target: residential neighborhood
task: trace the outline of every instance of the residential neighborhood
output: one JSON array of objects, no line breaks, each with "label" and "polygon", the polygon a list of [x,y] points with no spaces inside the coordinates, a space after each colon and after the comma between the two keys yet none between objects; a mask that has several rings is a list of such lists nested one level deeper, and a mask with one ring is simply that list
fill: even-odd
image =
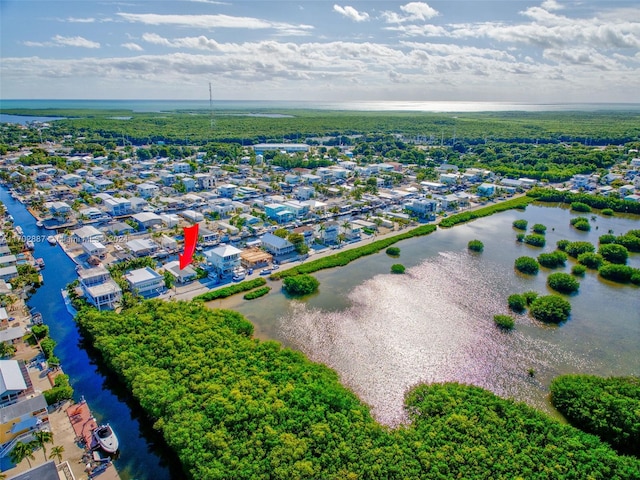
[{"label": "residential neighborhood", "polygon": [[[312,255],[362,241],[411,224],[431,222],[443,216],[523,192],[540,183],[530,178],[505,178],[488,170],[441,163],[434,170],[438,178],[421,179],[417,176],[418,166],[379,158],[377,163],[365,162],[346,147],[331,158],[316,146],[298,143],[264,144],[246,147],[235,161],[222,164],[205,159],[204,151],[187,158],[138,158],[135,147],[127,150],[131,157],[116,161],[105,156],[75,155],[51,147],[51,153],[64,158],[67,165],[39,164],[24,166],[32,151],[23,150],[2,156],[2,175],[14,192],[78,266],[78,293],[98,309],[117,307],[122,297],[122,287],[111,278],[106,267],[112,263],[147,257],[155,258],[157,264],[127,273],[127,287],[143,297],[170,295],[198,280],[204,290],[259,274],[258,270],[305,259]],[[604,176],[579,174],[555,188],[611,195],[640,202],[640,158],[634,158],[624,169],[618,168]],[[192,264],[180,270],[177,260],[183,244],[182,228],[199,224],[197,251]],[[321,158],[327,167],[286,169],[269,163],[267,151],[307,160]],[[11,278],[11,262],[2,265],[0,275]]]}]

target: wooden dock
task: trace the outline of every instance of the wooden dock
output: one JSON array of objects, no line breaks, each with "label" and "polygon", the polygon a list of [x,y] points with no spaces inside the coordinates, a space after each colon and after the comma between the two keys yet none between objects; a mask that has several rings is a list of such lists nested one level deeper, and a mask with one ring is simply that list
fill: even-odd
[{"label": "wooden dock", "polygon": [[67,408],[66,413],[73,428],[78,442],[83,444],[86,449],[90,449],[92,444],[92,432],[98,426],[90,411],[88,404],[84,400]]},{"label": "wooden dock", "polygon": [[67,408],[66,413],[75,433],[76,443],[81,444],[86,452],[83,458],[83,462],[86,466],[84,471],[90,479],[99,477],[102,480],[120,480],[120,477],[109,459],[105,460],[96,460],[101,457],[93,452],[98,446],[92,434],[93,430],[98,426],[96,421],[92,414],[86,401],[83,400]]}]

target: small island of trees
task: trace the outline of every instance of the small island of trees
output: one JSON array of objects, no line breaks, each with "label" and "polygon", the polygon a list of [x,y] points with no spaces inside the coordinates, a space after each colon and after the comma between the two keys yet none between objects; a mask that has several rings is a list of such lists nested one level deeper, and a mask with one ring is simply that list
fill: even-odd
[{"label": "small island of trees", "polygon": [[399,247],[390,247],[386,249],[385,253],[390,256],[395,257],[400,256],[401,251]]},{"label": "small island of trees", "polygon": [[317,292],[319,285],[319,281],[313,276],[306,274],[298,275],[284,278],[283,283],[283,288],[287,294],[294,296],[302,296]]},{"label": "small island of trees", "polygon": [[528,225],[528,221],[524,219],[518,219],[513,222],[513,227],[520,230],[526,230]]},{"label": "small island of trees", "polygon": [[515,327],[515,322],[512,316],[499,314],[494,316],[494,322],[500,329],[507,330],[511,330]]},{"label": "small island of trees", "polygon": [[533,275],[537,274],[539,270],[539,266],[538,262],[534,258],[526,256],[520,256],[515,261],[515,268],[520,272],[526,274]]},{"label": "small island of trees", "polygon": [[482,252],[484,248],[484,243],[479,240],[475,239],[468,242],[468,249],[475,252]]},{"label": "small island of trees", "polygon": [[558,292],[568,294],[573,293],[578,291],[580,285],[578,281],[571,275],[566,273],[558,272],[550,275],[547,279],[547,283],[549,287]]},{"label": "small island of trees", "polygon": [[589,232],[591,228],[591,226],[588,218],[584,217],[576,217],[572,219],[571,218],[570,223],[571,225],[578,230]]},{"label": "small island of trees", "polygon": [[557,268],[565,265],[567,259],[567,255],[561,251],[556,251],[551,253],[543,253],[539,255],[537,259],[540,265],[547,268]]},{"label": "small island of trees", "polygon": [[538,320],[547,323],[560,323],[567,320],[571,311],[571,306],[569,302],[563,298],[557,295],[547,295],[538,297],[531,303],[530,310],[531,315]]},{"label": "small island of trees", "polygon": [[391,273],[396,274],[401,274],[405,273],[405,266],[401,264],[393,264],[391,267]]}]

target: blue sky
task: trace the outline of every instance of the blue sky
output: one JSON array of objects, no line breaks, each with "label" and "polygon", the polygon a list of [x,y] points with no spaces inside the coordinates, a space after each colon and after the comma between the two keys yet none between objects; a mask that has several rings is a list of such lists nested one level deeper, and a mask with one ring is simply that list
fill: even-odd
[{"label": "blue sky", "polygon": [[208,99],[208,85],[211,81],[215,99],[341,101],[345,100],[486,101],[537,103],[588,102],[640,102],[640,5],[637,1],[599,0],[572,1],[568,0],[458,0],[419,2],[369,1],[199,1],[0,0],[0,98],[10,99]]}]

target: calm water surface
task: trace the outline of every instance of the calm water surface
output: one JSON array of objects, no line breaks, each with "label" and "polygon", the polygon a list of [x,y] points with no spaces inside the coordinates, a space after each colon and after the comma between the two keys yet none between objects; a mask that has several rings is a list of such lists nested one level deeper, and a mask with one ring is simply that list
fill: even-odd
[{"label": "calm water surface", "polygon": [[[518,275],[513,268],[514,259],[523,255],[534,256],[553,251],[558,239],[586,240],[596,244],[599,236],[612,229],[617,235],[640,226],[638,218],[596,217],[588,234],[569,228],[569,220],[576,215],[563,208],[530,206],[524,211],[509,211],[427,236],[401,242],[401,259],[393,259],[382,253],[359,260],[345,267],[314,274],[321,282],[319,293],[302,301],[290,301],[280,293],[273,293],[259,300],[244,302],[235,299],[213,305],[237,309],[255,323],[257,335],[278,340],[337,370],[342,380],[370,405],[375,416],[384,423],[393,425],[403,421],[403,393],[418,382],[456,381],[482,386],[504,397],[511,397],[553,413],[548,400],[548,385],[553,377],[566,373],[591,373],[601,375],[640,375],[640,291],[638,287],[601,281],[592,270],[582,279],[579,293],[568,297],[573,307],[570,319],[560,326],[543,325],[526,315],[516,315],[516,329],[506,334],[493,326],[493,314],[508,313],[506,300],[509,294],[533,290],[541,294],[551,293],[546,284],[547,274],[557,271],[569,272],[574,262],[571,258],[565,268],[553,270],[543,269],[535,276]],[[517,218],[547,225],[547,247],[536,248],[515,242],[517,232],[510,225]],[[470,254],[466,247],[468,241],[477,237],[486,247],[482,254]],[[402,263],[408,267],[406,275],[388,274],[392,263]],[[628,264],[640,268],[640,255],[633,253]],[[530,367],[536,371],[534,379],[527,374]],[[280,283],[274,282],[274,291],[279,291]]]}]

